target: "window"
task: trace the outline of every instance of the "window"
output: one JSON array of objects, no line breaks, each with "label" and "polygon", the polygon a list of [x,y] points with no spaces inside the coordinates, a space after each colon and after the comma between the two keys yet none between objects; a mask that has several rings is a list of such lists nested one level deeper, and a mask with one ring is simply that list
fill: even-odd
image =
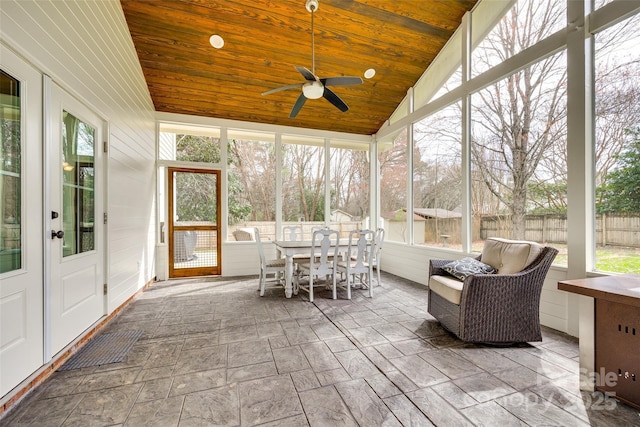
[{"label": "window", "polygon": [[169,165],[174,166],[179,162],[201,163],[207,166],[219,165],[221,161],[221,151],[220,128],[206,127],[187,124],[161,123],[159,128],[158,149],[158,160],[165,162],[158,169],[157,181],[158,189],[158,207],[159,241],[164,244],[166,240],[167,224],[166,211],[167,207],[165,189],[167,174],[165,166]]},{"label": "window", "polygon": [[330,176],[331,214],[330,223],[332,227],[341,231],[345,237],[350,230],[356,229],[369,228],[370,175],[369,168],[369,144],[359,144],[336,141],[331,141],[330,156]]},{"label": "window", "polygon": [[21,93],[20,81],[0,70],[0,190],[0,274],[11,271],[20,269],[22,265],[21,251],[22,247],[22,206],[21,133]]},{"label": "window", "polygon": [[461,233],[462,219],[461,210],[462,178],[461,147],[461,104],[458,102],[425,118],[413,125],[414,140],[413,183],[414,211],[413,223],[415,239],[413,243],[441,247],[454,247],[461,250]]},{"label": "window", "polygon": [[385,231],[385,240],[392,241],[409,242],[407,222],[407,179],[409,168],[407,153],[407,128],[396,134],[378,142],[378,154],[380,181],[380,208],[381,224]]},{"label": "window", "polygon": [[312,226],[321,226],[325,224],[325,156],[324,139],[318,138],[291,136],[283,136],[282,196],[282,217],[283,225],[302,224],[304,237],[308,237]]},{"label": "window", "polygon": [[200,128],[196,126],[179,125],[171,124],[162,124],[160,128],[158,156],[160,160],[182,161],[191,162],[218,163],[221,161],[220,150],[220,133],[219,129],[213,128]]},{"label": "window", "polygon": [[95,129],[66,111],[63,111],[62,131],[63,135],[62,163],[63,175],[63,228],[64,232],[63,245],[63,256],[69,256],[94,250],[95,193],[94,188],[95,181],[94,166]]},{"label": "window", "polygon": [[229,130],[228,135],[228,224],[229,240],[234,241],[233,233],[239,228],[252,227],[259,227],[262,238],[273,239],[277,237],[275,231],[276,158],[275,145],[275,136],[271,134],[262,134]]},{"label": "window", "polygon": [[535,241],[560,247],[561,253],[555,263],[566,263],[566,228],[566,100],[566,66],[565,53],[561,53],[543,59],[472,95],[471,165],[473,223],[480,240],[473,242],[473,250],[481,251],[484,239],[488,237],[501,237]]},{"label": "window", "polygon": [[[500,8],[509,2],[484,2],[483,6],[488,6],[487,10],[481,10],[485,13],[474,13],[472,20],[474,50],[472,54],[472,75],[476,76],[501,63],[566,26],[566,1],[516,0],[514,5],[505,14]],[[494,22],[487,15],[497,12],[504,14],[502,18],[494,28],[488,29],[483,26],[484,22]]]},{"label": "window", "polygon": [[638,233],[640,220],[640,54],[636,47],[640,41],[640,15],[636,15],[595,35],[595,136],[595,140],[596,234],[596,270],[620,273],[640,273],[640,237]]}]

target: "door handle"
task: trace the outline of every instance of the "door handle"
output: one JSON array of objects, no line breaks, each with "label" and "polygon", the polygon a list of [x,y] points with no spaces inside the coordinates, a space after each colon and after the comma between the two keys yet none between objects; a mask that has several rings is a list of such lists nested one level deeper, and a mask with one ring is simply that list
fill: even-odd
[{"label": "door handle", "polygon": [[64,231],[62,230],[57,231],[53,230],[51,232],[51,238],[53,239],[58,238],[62,239],[64,235]]}]

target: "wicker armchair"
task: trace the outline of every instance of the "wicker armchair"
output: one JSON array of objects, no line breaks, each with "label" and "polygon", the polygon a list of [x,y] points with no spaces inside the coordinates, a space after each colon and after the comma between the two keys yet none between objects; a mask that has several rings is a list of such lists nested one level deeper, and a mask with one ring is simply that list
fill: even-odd
[{"label": "wicker armchair", "polygon": [[[429,268],[429,289],[428,312],[441,322],[443,327],[455,334],[463,341],[499,344],[542,341],[539,317],[540,296],[545,277],[558,251],[550,247],[542,247],[538,246],[535,253],[535,258],[520,271],[507,274],[473,274],[460,281],[446,274],[443,266],[451,261],[439,260],[431,260]],[[457,298],[446,290],[442,291],[443,286],[432,281],[448,282],[455,289],[458,281]],[[500,244],[513,242],[502,239],[492,239]],[[482,258],[492,258],[484,253],[476,259],[485,262]],[[499,269],[500,264],[493,266]],[[514,242],[522,244],[530,242]]]}]

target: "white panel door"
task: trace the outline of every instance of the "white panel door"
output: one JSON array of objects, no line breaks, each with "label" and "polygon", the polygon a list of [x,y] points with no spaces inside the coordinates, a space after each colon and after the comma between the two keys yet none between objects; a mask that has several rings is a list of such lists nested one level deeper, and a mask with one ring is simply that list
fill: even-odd
[{"label": "white panel door", "polygon": [[57,353],[105,314],[103,287],[104,256],[103,215],[104,188],[102,143],[103,139],[103,121],[90,110],[55,84],[51,84],[51,103],[48,122],[50,141],[50,182],[51,227],[48,231],[51,245],[51,301],[50,306],[51,328],[51,355]]},{"label": "white panel door", "polygon": [[0,44],[0,304],[0,396],[4,395],[26,378],[43,364],[43,245],[44,241],[42,214],[42,75]]}]

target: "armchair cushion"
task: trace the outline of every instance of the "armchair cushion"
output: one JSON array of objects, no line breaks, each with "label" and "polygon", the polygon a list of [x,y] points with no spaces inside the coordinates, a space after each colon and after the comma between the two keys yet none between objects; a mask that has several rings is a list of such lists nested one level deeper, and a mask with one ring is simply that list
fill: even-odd
[{"label": "armchair cushion", "polygon": [[496,273],[498,270],[490,265],[484,263],[473,258],[467,257],[462,259],[453,261],[444,265],[443,269],[448,273],[460,280],[464,280],[468,276],[474,274],[489,274]]},{"label": "armchair cushion", "polygon": [[448,275],[431,275],[429,282],[429,289],[448,301],[459,306],[461,300],[461,296],[464,282]]},{"label": "armchair cushion", "polygon": [[536,242],[510,240],[499,238],[488,238],[485,242],[480,261],[490,265],[497,269],[497,274],[513,274],[522,271],[534,261],[542,251],[543,247]]}]

